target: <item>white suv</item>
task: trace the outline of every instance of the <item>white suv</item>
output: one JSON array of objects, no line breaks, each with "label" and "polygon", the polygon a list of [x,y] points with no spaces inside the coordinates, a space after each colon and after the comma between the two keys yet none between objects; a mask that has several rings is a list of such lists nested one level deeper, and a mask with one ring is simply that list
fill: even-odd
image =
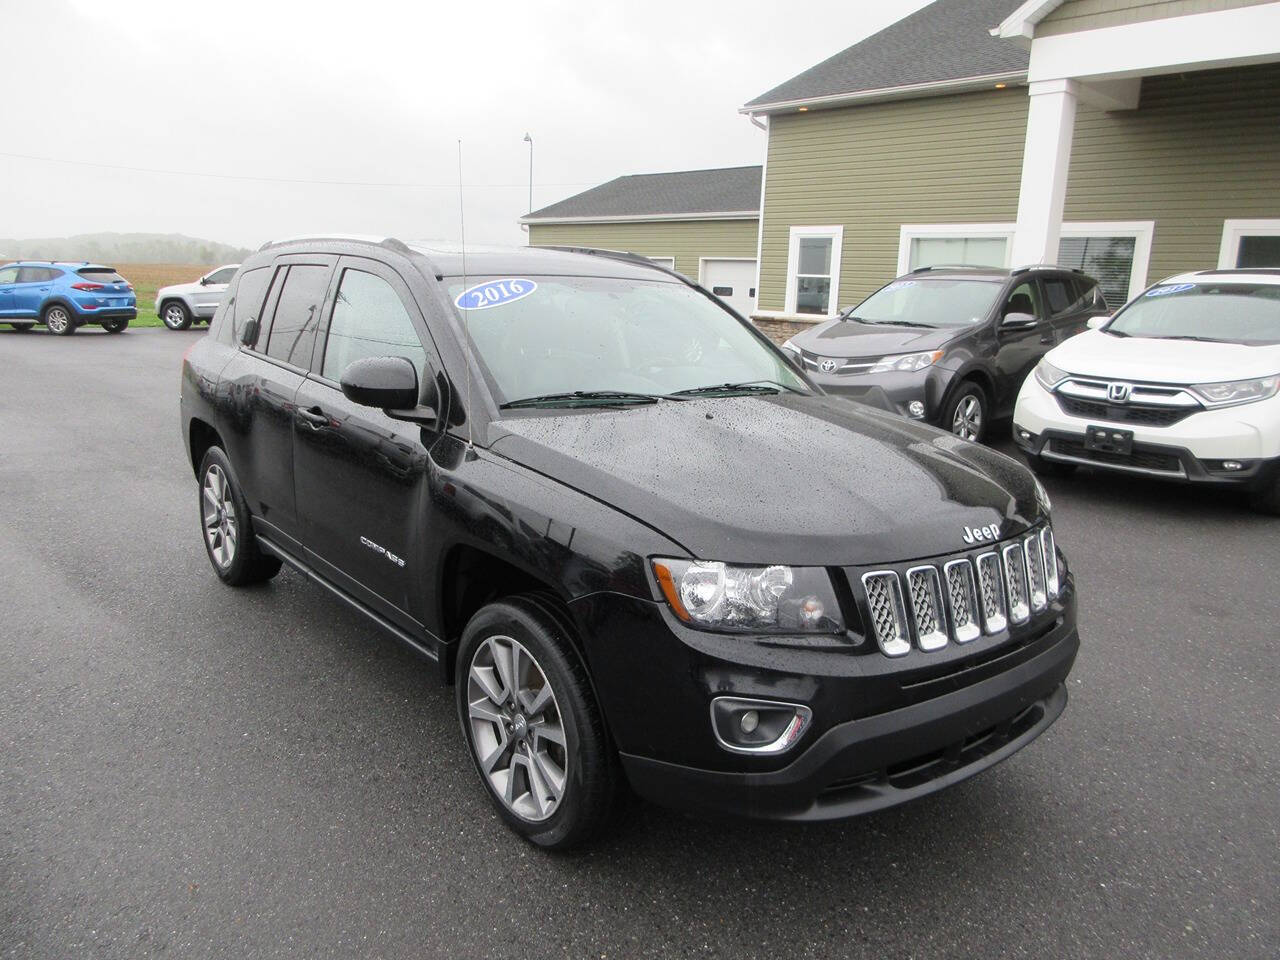
[{"label": "white suv", "polygon": [[211,320],[226,291],[227,287],[238,268],[238,263],[217,268],[194,282],[163,287],[156,292],[155,311],[167,328],[173,330],[185,330],[194,322],[207,322]]},{"label": "white suv", "polygon": [[1042,474],[1066,474],[1080,465],[1185,481],[1234,485],[1248,490],[1257,508],[1280,514],[1280,269],[1206,271],[1176,276],[1150,288],[1111,317],[1094,317],[1088,330],[1050,351],[1023,385],[1015,405],[1013,434],[1033,469]]}]

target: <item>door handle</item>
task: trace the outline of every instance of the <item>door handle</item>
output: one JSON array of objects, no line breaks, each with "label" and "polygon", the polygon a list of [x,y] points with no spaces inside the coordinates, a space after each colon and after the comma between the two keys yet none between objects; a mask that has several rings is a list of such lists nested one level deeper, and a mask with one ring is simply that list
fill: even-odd
[{"label": "door handle", "polygon": [[321,429],[330,425],[330,418],[318,407],[313,407],[308,409],[298,409],[297,414],[307,425],[313,429]]}]

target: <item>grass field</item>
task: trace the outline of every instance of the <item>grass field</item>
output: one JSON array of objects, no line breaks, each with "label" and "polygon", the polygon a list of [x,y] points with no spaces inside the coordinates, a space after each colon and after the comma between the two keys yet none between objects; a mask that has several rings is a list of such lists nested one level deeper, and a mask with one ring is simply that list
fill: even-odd
[{"label": "grass field", "polygon": [[125,264],[117,264],[117,271],[134,286],[137,300],[138,317],[129,323],[131,327],[157,327],[163,325],[155,311],[155,296],[158,289],[172,284],[193,282],[214,268],[210,266],[173,264]]}]

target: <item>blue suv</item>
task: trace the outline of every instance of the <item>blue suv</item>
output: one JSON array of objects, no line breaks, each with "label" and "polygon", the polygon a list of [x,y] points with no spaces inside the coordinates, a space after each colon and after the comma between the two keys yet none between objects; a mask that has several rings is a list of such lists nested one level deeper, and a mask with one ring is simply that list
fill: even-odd
[{"label": "blue suv", "polygon": [[82,262],[77,263],[20,261],[0,266],[0,323],[7,323],[17,331],[28,331],[37,323],[42,323],[55,335],[70,335],[79,326],[96,323],[109,333],[121,333],[136,316],[136,299],[132,285],[110,267]]}]

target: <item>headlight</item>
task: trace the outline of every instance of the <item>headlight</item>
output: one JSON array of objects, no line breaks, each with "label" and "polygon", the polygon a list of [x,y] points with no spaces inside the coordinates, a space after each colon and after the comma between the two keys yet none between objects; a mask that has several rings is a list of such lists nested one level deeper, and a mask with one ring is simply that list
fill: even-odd
[{"label": "headlight", "polygon": [[706,629],[756,633],[842,633],[844,626],[829,575],[821,567],[759,566],[735,566],[721,562],[656,558],[652,562],[654,572],[665,599],[675,615],[686,623]]},{"label": "headlight", "polygon": [[1280,382],[1280,376],[1270,376],[1261,378],[1215,383],[1195,384],[1191,388],[1211,406],[1226,406],[1264,400],[1276,395]]},{"label": "headlight", "polygon": [[1034,371],[1036,378],[1046,389],[1051,390],[1068,377],[1067,373],[1051,364],[1047,360],[1041,359]]},{"label": "headlight", "polygon": [[875,363],[867,372],[873,374],[891,372],[911,372],[926,368],[942,358],[944,351],[937,351],[887,356]]}]

